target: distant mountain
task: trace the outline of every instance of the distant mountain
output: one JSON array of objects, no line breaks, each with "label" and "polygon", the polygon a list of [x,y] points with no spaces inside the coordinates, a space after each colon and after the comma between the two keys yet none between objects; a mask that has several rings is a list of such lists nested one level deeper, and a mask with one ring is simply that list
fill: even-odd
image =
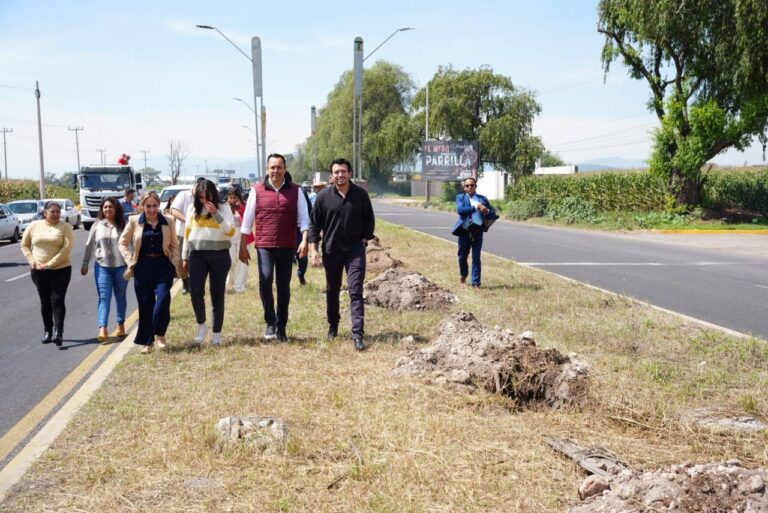
[{"label": "distant mountain", "polygon": [[647,162],[639,160],[632,160],[616,157],[594,159],[578,163],[579,172],[588,172],[603,171],[613,169],[644,169],[649,167]]}]

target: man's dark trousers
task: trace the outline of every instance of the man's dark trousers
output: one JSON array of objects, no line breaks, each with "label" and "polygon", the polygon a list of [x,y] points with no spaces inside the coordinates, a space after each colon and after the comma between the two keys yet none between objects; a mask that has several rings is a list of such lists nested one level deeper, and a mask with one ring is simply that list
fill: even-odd
[{"label": "man's dark trousers", "polygon": [[365,248],[361,245],[360,249],[332,253],[323,255],[323,263],[327,284],[327,318],[330,326],[338,326],[340,318],[339,310],[340,306],[339,296],[341,288],[342,278],[345,269],[347,274],[347,283],[351,306],[352,332],[354,338],[364,337],[364,317],[363,284],[365,280],[366,264],[366,255]]},{"label": "man's dark trousers", "polygon": [[482,230],[471,238],[469,232],[465,231],[459,235],[458,244],[458,255],[460,276],[465,277],[469,274],[468,263],[468,259],[471,248],[472,258],[472,266],[471,285],[481,285],[481,255],[483,240],[483,235]]},{"label": "man's dark trousers", "polygon": [[[257,255],[259,270],[259,290],[264,312],[264,318],[267,325],[272,325],[284,329],[287,323],[290,298],[290,285],[295,248],[257,248]],[[276,312],[272,287],[273,281],[276,281],[277,297],[277,310]]]}]

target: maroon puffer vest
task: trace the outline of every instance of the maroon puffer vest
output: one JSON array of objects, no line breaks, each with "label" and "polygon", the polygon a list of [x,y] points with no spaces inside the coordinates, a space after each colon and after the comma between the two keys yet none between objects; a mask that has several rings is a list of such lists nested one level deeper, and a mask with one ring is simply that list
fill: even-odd
[{"label": "maroon puffer vest", "polygon": [[299,186],[291,183],[285,184],[278,191],[265,187],[263,183],[256,183],[253,188],[256,193],[255,242],[255,247],[272,248],[297,248],[296,240],[297,226],[297,206],[299,190]]}]

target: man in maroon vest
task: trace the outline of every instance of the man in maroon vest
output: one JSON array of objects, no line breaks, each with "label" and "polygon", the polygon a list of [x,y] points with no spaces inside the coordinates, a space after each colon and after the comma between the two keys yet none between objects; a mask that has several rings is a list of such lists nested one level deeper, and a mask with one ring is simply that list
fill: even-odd
[{"label": "man in maroon vest", "polygon": [[[285,158],[279,154],[272,154],[268,156],[267,175],[262,182],[254,184],[246,205],[241,228],[241,243],[239,259],[247,265],[250,259],[247,249],[247,237],[254,230],[259,270],[259,287],[266,326],[264,338],[269,340],[276,338],[282,342],[287,341],[286,328],[290,298],[290,284],[294,254],[298,253],[301,258],[307,255],[308,243],[309,211],[305,196],[298,185],[292,183],[286,176]],[[277,295],[277,310],[275,308],[272,284],[276,281]],[[297,226],[303,235],[297,251],[297,241],[296,232]]]}]

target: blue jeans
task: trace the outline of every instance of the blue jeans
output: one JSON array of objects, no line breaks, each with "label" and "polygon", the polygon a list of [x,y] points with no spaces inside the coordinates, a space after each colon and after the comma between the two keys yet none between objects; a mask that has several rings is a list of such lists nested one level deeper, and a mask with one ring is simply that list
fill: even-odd
[{"label": "blue jeans", "polygon": [[122,275],[126,269],[126,265],[118,267],[104,267],[96,263],[94,267],[94,273],[98,296],[98,319],[99,327],[107,327],[112,297],[114,293],[117,311],[116,320],[118,324],[124,323],[125,319],[127,301],[126,296],[127,282]]},{"label": "blue jeans", "polygon": [[295,259],[297,263],[297,278],[302,279],[305,277],[308,266],[308,255],[299,259],[298,252],[298,247],[301,242],[303,237],[301,232],[297,230],[297,251],[295,255]]},{"label": "blue jeans", "polygon": [[[257,248],[257,258],[259,269],[259,284],[260,296],[264,312],[264,320],[267,325],[273,325],[285,329],[288,320],[290,297],[290,285],[292,270],[292,264],[295,254],[295,248]],[[273,291],[273,282],[276,282],[277,296],[277,307],[275,310],[275,301]]]},{"label": "blue jeans", "polygon": [[472,266],[471,285],[481,285],[481,254],[483,239],[482,231],[471,241],[469,233],[465,232],[459,235],[458,242],[458,255],[460,276],[465,277],[469,274],[468,263],[468,258],[471,248],[472,258]]}]

